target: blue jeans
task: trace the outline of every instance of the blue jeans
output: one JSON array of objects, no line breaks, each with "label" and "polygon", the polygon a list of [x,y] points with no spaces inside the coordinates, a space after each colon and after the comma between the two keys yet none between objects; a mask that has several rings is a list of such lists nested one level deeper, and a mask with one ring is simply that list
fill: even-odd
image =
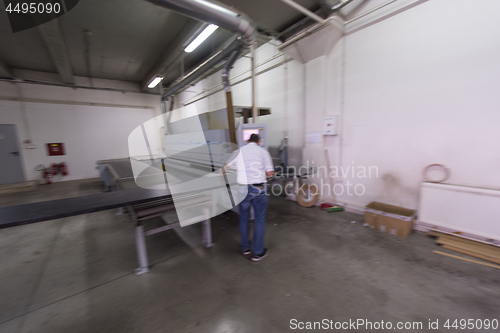
[{"label": "blue jeans", "polygon": [[[240,221],[239,226],[242,245],[242,249],[246,250],[251,248],[251,243],[249,239],[249,231],[250,207],[253,206],[255,215],[254,220],[253,251],[254,254],[259,255],[264,252],[265,216],[268,204],[268,197],[266,191],[266,187],[262,188],[256,187],[248,184],[248,192],[243,200],[240,202],[239,207]],[[246,191],[245,186],[239,185],[239,195],[244,196]]]}]

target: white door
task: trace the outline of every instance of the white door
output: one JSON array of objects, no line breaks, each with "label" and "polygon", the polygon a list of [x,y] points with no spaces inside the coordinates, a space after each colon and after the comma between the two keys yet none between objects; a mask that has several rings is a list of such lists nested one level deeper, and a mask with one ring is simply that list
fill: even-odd
[{"label": "white door", "polygon": [[0,184],[24,182],[25,178],[22,169],[20,153],[17,141],[15,125],[0,124]]}]

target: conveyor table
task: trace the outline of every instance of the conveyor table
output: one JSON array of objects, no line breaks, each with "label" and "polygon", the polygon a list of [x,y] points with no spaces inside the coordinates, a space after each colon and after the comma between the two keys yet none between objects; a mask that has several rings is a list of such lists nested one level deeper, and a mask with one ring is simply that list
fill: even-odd
[{"label": "conveyor table", "polygon": [[[139,261],[139,268],[135,270],[137,275],[145,273],[149,271],[149,267],[146,246],[146,236],[169,230],[180,226],[180,222],[176,222],[168,221],[164,214],[175,211],[175,205],[178,208],[184,206],[199,210],[201,215],[193,217],[198,221],[202,219],[202,246],[209,247],[213,245],[212,240],[210,214],[210,198],[199,193],[186,193],[181,200],[176,195],[176,202],[174,207],[172,196],[162,198],[144,203],[131,204],[126,206],[129,213],[134,222],[137,252]],[[105,183],[107,189],[120,192],[128,192],[130,189],[138,189],[129,158],[121,159],[102,160],[97,162],[98,168],[100,170],[101,178]],[[155,217],[159,217],[165,222],[164,226],[151,229],[145,230],[144,225],[145,221]],[[159,168],[151,167],[139,176],[144,179],[163,176],[163,173]],[[168,186],[165,180],[165,191],[169,191]],[[119,214],[123,213],[123,208],[120,208]],[[151,165],[155,162],[151,160]]]}]

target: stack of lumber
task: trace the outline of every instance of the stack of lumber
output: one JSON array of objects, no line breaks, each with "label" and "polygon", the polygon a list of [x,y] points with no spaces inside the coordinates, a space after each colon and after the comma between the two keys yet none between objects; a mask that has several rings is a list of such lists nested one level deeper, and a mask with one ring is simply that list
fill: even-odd
[{"label": "stack of lumber", "polygon": [[427,234],[437,237],[436,243],[441,244],[443,248],[480,259],[498,264],[500,264],[500,247],[495,246],[486,244],[480,242],[451,235],[432,231]]}]

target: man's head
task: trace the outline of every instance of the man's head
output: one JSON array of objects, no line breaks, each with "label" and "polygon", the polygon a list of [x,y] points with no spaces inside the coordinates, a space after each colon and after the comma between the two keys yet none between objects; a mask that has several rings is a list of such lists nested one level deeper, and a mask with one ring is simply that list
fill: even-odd
[{"label": "man's head", "polygon": [[247,142],[250,143],[252,142],[255,143],[259,144],[260,142],[260,138],[258,134],[251,134],[251,135]]}]

